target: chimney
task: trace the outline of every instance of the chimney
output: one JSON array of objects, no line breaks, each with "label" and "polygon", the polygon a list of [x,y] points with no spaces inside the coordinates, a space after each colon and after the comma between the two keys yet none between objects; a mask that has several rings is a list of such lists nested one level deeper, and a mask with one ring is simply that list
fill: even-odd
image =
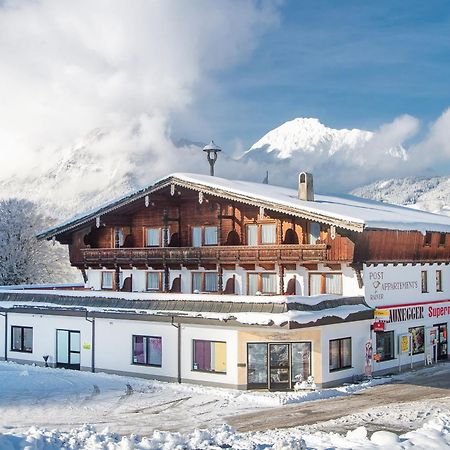
[{"label": "chimney", "polygon": [[298,198],[301,200],[310,201],[314,201],[313,174],[306,172],[301,172],[299,175]]}]

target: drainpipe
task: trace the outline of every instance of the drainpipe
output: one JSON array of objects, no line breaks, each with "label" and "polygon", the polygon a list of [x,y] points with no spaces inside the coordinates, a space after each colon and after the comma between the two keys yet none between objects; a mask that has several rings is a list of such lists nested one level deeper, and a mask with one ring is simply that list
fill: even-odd
[{"label": "drainpipe", "polygon": [[6,312],[4,313],[0,313],[1,316],[5,317],[4,323],[5,321],[4,340],[4,360],[7,361],[8,361],[7,347],[8,329],[8,313]]},{"label": "drainpipe", "polygon": [[88,316],[88,312],[86,309],[86,313],[85,320],[91,323],[91,340],[92,344],[91,351],[91,372],[95,374],[95,318],[89,319]]},{"label": "drainpipe", "polygon": [[177,382],[181,384],[181,327],[180,323],[175,324],[174,322],[174,318],[172,315],[171,325],[177,328],[177,343],[178,341],[177,348]]}]

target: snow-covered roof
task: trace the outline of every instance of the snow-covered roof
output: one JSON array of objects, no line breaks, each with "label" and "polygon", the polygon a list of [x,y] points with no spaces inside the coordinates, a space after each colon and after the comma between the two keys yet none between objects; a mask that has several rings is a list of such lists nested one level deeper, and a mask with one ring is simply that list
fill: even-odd
[{"label": "snow-covered roof", "polygon": [[365,303],[363,297],[349,297],[321,295],[311,297],[295,296],[254,296],[179,294],[133,293],[96,291],[24,291],[12,290],[10,291],[0,291],[0,310],[37,309],[49,310],[57,313],[66,310],[88,312],[93,315],[103,314],[147,316],[149,320],[160,320],[164,318],[175,318],[189,322],[195,319],[215,320],[225,322],[231,321],[231,325],[235,324],[269,326],[305,327],[347,321],[371,319],[374,310]]},{"label": "snow-covered roof", "polygon": [[389,204],[347,195],[325,195],[315,194],[315,201],[300,200],[295,189],[246,181],[232,180],[204,175],[184,173],[174,173],[148,186],[93,210],[79,215],[63,223],[40,234],[37,238],[49,238],[77,227],[90,221],[97,217],[112,211],[171,185],[182,187],[215,196],[245,203],[271,210],[360,232],[365,228],[378,229],[407,230],[446,232],[450,232],[450,217],[440,215],[396,205]]}]

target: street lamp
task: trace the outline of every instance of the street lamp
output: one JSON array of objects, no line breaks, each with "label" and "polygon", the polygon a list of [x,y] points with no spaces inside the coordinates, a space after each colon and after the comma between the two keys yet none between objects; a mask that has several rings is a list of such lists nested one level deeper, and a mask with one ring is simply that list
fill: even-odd
[{"label": "street lamp", "polygon": [[213,140],[211,140],[211,142],[203,148],[203,152],[207,152],[207,158],[210,165],[210,175],[214,177],[214,166],[217,159],[218,153],[222,150],[219,146],[215,144]]}]

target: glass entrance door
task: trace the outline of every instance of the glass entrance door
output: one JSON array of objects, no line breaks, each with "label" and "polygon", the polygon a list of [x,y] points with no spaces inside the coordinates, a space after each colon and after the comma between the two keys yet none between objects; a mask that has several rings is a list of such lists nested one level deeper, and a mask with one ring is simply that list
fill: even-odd
[{"label": "glass entrance door", "polygon": [[269,389],[274,389],[279,390],[288,389],[291,387],[290,378],[290,344],[269,344],[269,359],[270,363],[269,370]]},{"label": "glass entrance door", "polygon": [[437,359],[440,360],[447,359],[448,357],[447,328],[447,324],[443,323],[445,324],[438,324],[434,326],[438,328],[437,356]]},{"label": "glass entrance door", "polygon": [[57,343],[56,360],[56,366],[59,367],[76,370],[80,370],[80,331],[64,330],[57,330],[56,343]]}]

